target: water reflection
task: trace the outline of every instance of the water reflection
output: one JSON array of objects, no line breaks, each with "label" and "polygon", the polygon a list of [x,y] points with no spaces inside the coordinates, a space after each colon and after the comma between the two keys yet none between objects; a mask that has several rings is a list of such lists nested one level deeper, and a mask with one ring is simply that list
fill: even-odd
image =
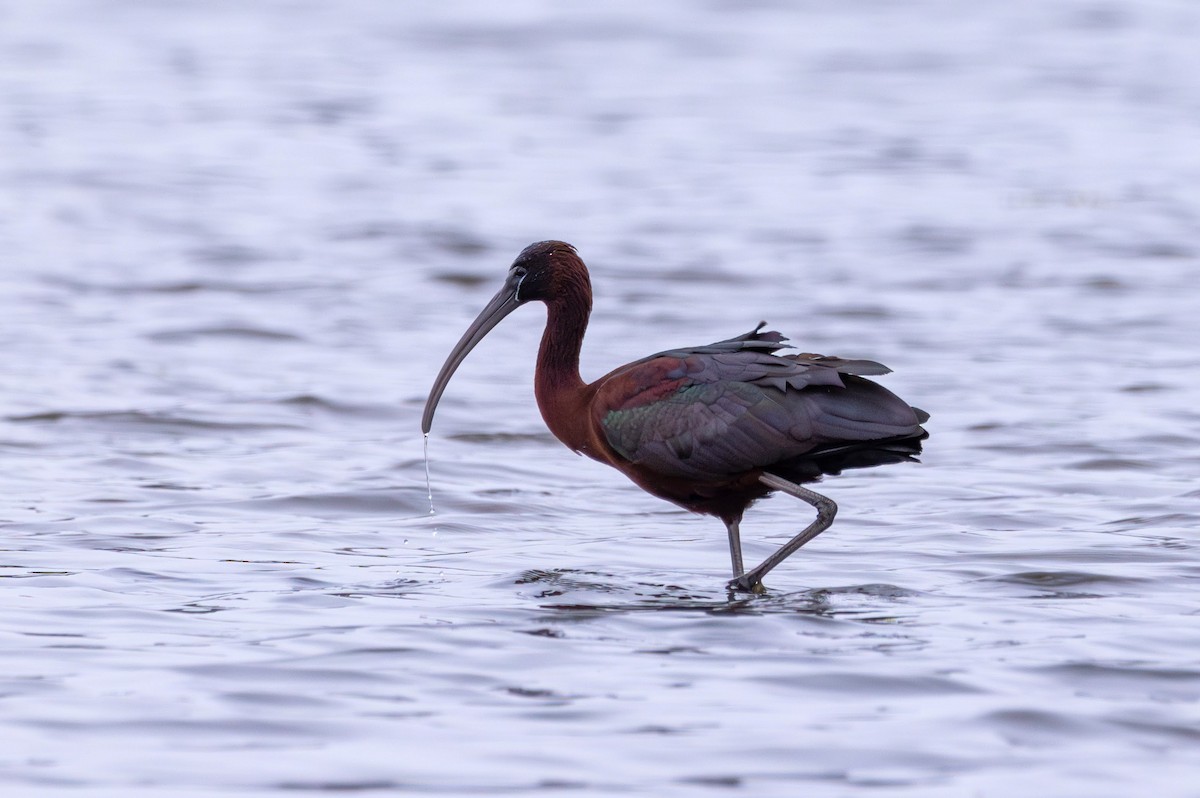
[{"label": "water reflection", "polygon": [[[767,590],[764,595],[752,596],[727,590],[720,594],[701,593],[678,585],[639,582],[631,585],[625,578],[599,572],[568,569],[526,571],[515,584],[533,586],[538,590],[530,597],[536,600],[553,599],[552,603],[538,604],[543,609],[552,610],[564,620],[586,620],[604,613],[675,612],[689,613],[696,612],[715,615],[738,614],[800,614],[832,618],[846,618],[872,623],[896,623],[898,616],[879,615],[880,601],[900,605],[904,599],[920,594],[894,585],[872,584],[782,592]],[[869,610],[855,606],[859,597],[870,597]]]}]

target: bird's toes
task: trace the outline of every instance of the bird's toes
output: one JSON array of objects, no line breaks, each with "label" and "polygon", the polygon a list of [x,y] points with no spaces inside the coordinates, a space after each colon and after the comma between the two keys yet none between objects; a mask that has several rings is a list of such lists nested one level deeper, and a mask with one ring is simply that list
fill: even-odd
[{"label": "bird's toes", "polygon": [[743,574],[743,575],[731,580],[727,584],[727,588],[732,591],[759,594],[765,593],[765,586],[760,579],[753,577],[749,574]]}]

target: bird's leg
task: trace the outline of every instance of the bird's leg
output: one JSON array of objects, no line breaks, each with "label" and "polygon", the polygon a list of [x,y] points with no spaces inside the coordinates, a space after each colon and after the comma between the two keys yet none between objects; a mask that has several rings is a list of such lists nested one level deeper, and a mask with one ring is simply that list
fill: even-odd
[{"label": "bird's leg", "polygon": [[798,549],[821,533],[830,526],[837,512],[837,506],[832,500],[820,494],[772,474],[764,472],[758,480],[772,489],[781,490],[814,506],[817,511],[817,519],[752,570],[740,575],[727,584],[730,589],[754,592],[762,592],[762,580],[765,575]]},{"label": "bird's leg", "polygon": [[725,520],[728,535],[733,575],[735,579],[743,575],[744,570],[740,539],[739,519],[733,519],[731,520]]}]

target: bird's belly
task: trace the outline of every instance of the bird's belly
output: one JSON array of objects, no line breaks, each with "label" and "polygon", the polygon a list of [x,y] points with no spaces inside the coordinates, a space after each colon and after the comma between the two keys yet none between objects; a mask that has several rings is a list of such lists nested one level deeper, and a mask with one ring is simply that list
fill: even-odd
[{"label": "bird's belly", "polygon": [[694,512],[724,518],[738,518],[750,504],[771,491],[758,480],[762,470],[756,469],[714,479],[698,480],[688,477],[666,476],[629,464],[619,469],[646,492]]}]

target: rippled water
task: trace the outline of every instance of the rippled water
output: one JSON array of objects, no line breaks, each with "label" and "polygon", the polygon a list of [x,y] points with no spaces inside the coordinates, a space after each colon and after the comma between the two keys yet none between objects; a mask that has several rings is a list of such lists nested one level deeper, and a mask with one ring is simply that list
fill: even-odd
[{"label": "rippled water", "polygon": [[[159,2],[45,0],[0,5],[0,454],[0,774],[6,795],[244,795],[315,792],[477,794],[1036,796],[1196,795],[1200,779],[1200,618],[1196,601],[1200,454],[1198,265],[1200,10],[1190,2],[599,3]],[[834,528],[770,575],[768,596],[729,599],[724,529],[643,494],[614,472],[570,454],[543,429],[529,386],[542,315],[531,308],[512,317],[466,362],[442,403],[430,445],[435,514],[429,516],[418,414],[437,366],[526,242],[551,237],[572,241],[592,267],[598,301],[582,366],[591,377],[648,352],[738,335],[764,317],[807,350],[878,359],[896,369],[884,384],[933,414],[924,463],[843,474],[822,487],[842,508]],[[742,529],[748,558],[756,561],[811,519],[811,509],[780,496],[751,510]]]}]

